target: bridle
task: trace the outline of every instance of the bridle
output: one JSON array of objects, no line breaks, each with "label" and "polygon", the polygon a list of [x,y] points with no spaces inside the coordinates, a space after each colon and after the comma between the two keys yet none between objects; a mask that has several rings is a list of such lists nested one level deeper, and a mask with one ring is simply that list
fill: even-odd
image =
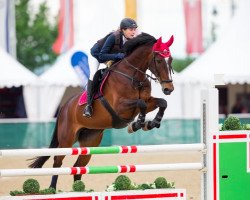
[{"label": "bridle", "polygon": [[[170,79],[168,80],[164,80],[160,81],[159,74],[160,73],[156,70],[154,70],[154,74],[156,77],[155,79],[153,76],[149,75],[145,72],[139,69],[133,65],[125,58],[123,60],[126,62],[127,66],[128,66],[134,69],[135,71],[133,75],[134,76],[127,75],[126,73],[119,71],[113,67],[109,70],[122,75],[131,80],[132,84],[135,82],[138,84],[137,88],[140,88],[144,86],[145,81],[149,78],[152,80],[156,81],[154,82],[159,82],[160,84],[165,83],[171,83],[173,82],[172,78],[171,73],[173,73],[173,71],[172,67],[170,63],[167,63],[168,71],[169,71]],[[146,70],[149,69],[152,73],[152,70],[150,69],[152,66],[153,61],[154,63],[155,68],[157,68],[156,54],[162,57],[158,52],[153,52],[153,57]],[[144,75],[145,76],[144,80],[140,81],[138,80],[134,77],[137,72],[138,72]]]},{"label": "bridle", "polygon": [[[174,73],[172,66],[170,62],[167,62],[167,66],[170,77],[170,79],[169,80],[165,80],[159,81],[160,80],[159,75],[159,73],[156,69],[155,72],[156,73],[154,73],[160,84],[165,83],[172,83],[173,81],[172,77],[172,73]],[[151,63],[154,62],[155,69],[156,68],[157,68],[156,57],[158,54],[159,56],[164,58],[164,56],[160,53],[162,52],[154,51],[153,54],[154,55],[152,60]],[[152,73],[152,69],[151,71],[150,68],[152,65],[150,64],[148,68]],[[173,59],[171,58],[169,57],[169,59]]]}]

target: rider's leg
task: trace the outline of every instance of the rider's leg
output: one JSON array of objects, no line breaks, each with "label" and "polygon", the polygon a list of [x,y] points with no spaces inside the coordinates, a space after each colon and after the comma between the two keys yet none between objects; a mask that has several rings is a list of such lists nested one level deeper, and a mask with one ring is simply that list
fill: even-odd
[{"label": "rider's leg", "polygon": [[87,104],[84,110],[83,115],[87,117],[91,117],[93,112],[92,104],[93,98],[93,82],[92,80],[88,80],[87,89]]},{"label": "rider's leg", "polygon": [[94,91],[93,84],[93,78],[95,73],[98,69],[100,64],[97,59],[90,55],[89,54],[88,59],[90,72],[90,76],[88,81],[87,90],[87,104],[84,110],[83,115],[87,117],[91,117],[93,112],[92,104],[93,100],[93,89]]}]

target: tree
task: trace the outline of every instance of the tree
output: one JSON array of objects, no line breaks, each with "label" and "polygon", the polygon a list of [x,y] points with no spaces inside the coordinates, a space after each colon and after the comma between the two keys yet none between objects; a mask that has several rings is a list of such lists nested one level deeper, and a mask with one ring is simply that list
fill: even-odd
[{"label": "tree", "polygon": [[39,7],[39,11],[38,11],[33,18],[31,13],[28,8],[29,0],[19,0],[16,4],[16,26],[17,48],[17,58],[22,64],[28,68],[33,71],[37,68],[45,65],[53,63],[57,56],[52,50],[52,45],[55,40],[57,36],[57,25],[50,22],[48,18],[48,8],[46,2],[41,3]]},{"label": "tree", "polygon": [[190,65],[190,64],[196,59],[191,57],[187,57],[183,59],[174,58],[173,61],[172,65],[174,70],[178,72],[180,72]]}]

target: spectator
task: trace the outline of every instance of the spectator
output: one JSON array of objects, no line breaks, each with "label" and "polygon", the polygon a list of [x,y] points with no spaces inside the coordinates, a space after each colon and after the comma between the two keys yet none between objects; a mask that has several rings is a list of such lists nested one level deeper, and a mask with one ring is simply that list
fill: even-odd
[{"label": "spectator", "polygon": [[234,114],[238,113],[242,113],[244,109],[244,104],[243,106],[242,101],[240,97],[237,97],[236,102],[233,107],[231,113],[235,113]]}]

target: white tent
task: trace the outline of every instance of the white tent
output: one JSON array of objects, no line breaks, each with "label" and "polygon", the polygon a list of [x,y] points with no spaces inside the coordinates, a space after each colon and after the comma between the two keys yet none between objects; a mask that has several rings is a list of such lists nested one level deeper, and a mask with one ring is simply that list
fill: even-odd
[{"label": "white tent", "polygon": [[30,111],[33,109],[33,104],[31,104],[33,97],[35,94],[30,92],[29,87],[37,82],[37,76],[30,71],[22,65],[7,53],[7,52],[0,48],[0,88],[6,87],[10,88],[11,87],[18,87],[22,86],[24,87],[23,92],[24,101],[27,114],[27,115],[29,119],[33,118],[33,117]]},{"label": "white tent", "polygon": [[36,80],[37,76],[30,71],[22,65],[7,53],[7,52],[0,48],[0,87],[16,87],[28,85]]},{"label": "white tent", "polygon": [[60,103],[65,92],[67,87],[71,86],[76,87],[82,86],[86,84],[86,82],[82,83],[77,74],[71,65],[71,58],[73,54],[77,51],[84,51],[79,47],[74,47],[66,53],[61,55],[57,60],[54,65],[39,77],[40,85],[35,87],[31,87],[34,91],[38,91],[39,94],[33,102],[38,102],[39,108],[40,109],[34,110],[34,114],[38,119],[43,120],[48,120],[52,119]]},{"label": "white tent", "polygon": [[[158,98],[162,98],[166,100],[168,105],[164,115],[163,118],[172,118],[170,119],[177,118],[181,118],[182,114],[181,112],[182,110],[182,95],[180,86],[177,84],[175,84],[175,80],[178,76],[180,74],[175,73],[173,76],[174,91],[170,94],[172,95],[165,95],[163,92],[160,84],[155,82],[156,81],[151,81],[152,92],[152,96]],[[156,109],[156,110],[152,112],[147,114],[147,118],[149,119],[153,119],[158,111],[158,109]]]},{"label": "white tent", "polygon": [[51,68],[39,78],[34,74],[14,59],[7,53],[4,50],[0,49],[0,87],[15,87],[24,86],[23,93],[26,110],[28,118],[32,120],[47,120],[51,119],[54,115],[59,104],[65,91],[66,87],[71,86],[75,87],[81,85],[81,83],[70,63],[71,55],[75,52],[76,48],[75,48],[68,52],[64,55],[60,56],[54,66]]},{"label": "white tent", "polygon": [[224,32],[223,36],[220,37],[217,42],[210,47],[210,48],[185,70],[182,73],[181,77],[184,81],[189,82],[211,82],[214,74],[225,74],[225,79],[226,83],[230,83],[234,84],[239,83],[250,83],[250,61],[249,57],[250,53],[250,24],[246,19],[250,19],[250,1],[246,0],[241,0],[237,12],[230,25]]},{"label": "white tent", "polygon": [[72,67],[71,66],[71,56],[72,56],[74,52],[82,50],[82,48],[74,47],[66,53],[61,55],[57,60],[54,65],[41,75],[39,79],[45,82],[47,82],[51,84],[51,85],[64,86],[64,87],[71,86],[77,87],[75,86],[81,86],[82,84],[76,73]]},{"label": "white tent", "polygon": [[224,80],[226,84],[237,84],[250,83],[250,61],[249,57],[250,53],[250,25],[246,19],[250,19],[250,1],[246,0],[241,0],[235,16],[232,21],[229,27],[225,30],[223,35],[204,53],[186,69],[182,72],[178,78],[178,83],[182,85],[183,95],[184,95],[183,102],[184,108],[182,112],[184,116],[191,117],[198,117],[200,114],[200,110],[199,106],[191,106],[197,104],[200,100],[200,90],[210,84],[214,83],[214,74],[225,74]]}]

